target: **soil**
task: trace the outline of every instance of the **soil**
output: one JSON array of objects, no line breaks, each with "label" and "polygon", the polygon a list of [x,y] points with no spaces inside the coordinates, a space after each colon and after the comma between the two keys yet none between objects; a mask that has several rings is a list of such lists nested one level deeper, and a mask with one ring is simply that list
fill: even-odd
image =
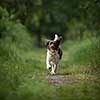
[{"label": "soil", "polygon": [[68,85],[72,85],[80,82],[80,80],[79,80],[74,77],[72,76],[74,75],[62,74],[59,74],[55,75],[49,75],[45,78],[47,79],[49,84],[57,86],[63,86]]}]

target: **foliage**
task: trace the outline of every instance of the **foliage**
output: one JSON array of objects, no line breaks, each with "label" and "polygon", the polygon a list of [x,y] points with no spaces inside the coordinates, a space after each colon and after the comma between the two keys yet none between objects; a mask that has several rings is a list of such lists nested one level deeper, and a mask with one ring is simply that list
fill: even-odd
[{"label": "foliage", "polygon": [[[99,10],[100,6],[100,1],[96,0],[61,0],[51,0],[53,1],[47,0],[0,0],[0,100],[40,100],[38,99],[45,100],[77,100],[100,100],[100,74],[99,76],[100,68],[100,61],[99,63],[100,55],[100,36],[99,38],[100,30],[99,22],[100,16]],[[48,81],[47,77],[49,76],[45,66],[45,59],[46,51],[44,48],[38,49],[39,48],[34,48],[33,43],[34,45],[33,39],[37,40],[39,47],[42,42],[41,37],[50,37],[52,32],[57,32],[58,34],[63,36],[66,41],[64,42],[62,47],[63,51],[63,56],[59,73],[63,74],[67,74],[69,76],[77,76],[77,79],[81,79],[80,83],[72,85],[72,84],[61,86],[52,86]],[[92,73],[92,81],[86,76],[91,76]],[[89,80],[84,80],[87,79]]]},{"label": "foliage", "polygon": [[[61,100],[59,99],[66,100],[66,99],[75,100],[76,98],[79,100],[83,99],[86,100],[96,99],[100,97],[99,95],[100,87],[98,82],[93,82],[84,80],[84,76],[82,75],[78,75],[78,78],[81,78],[83,81],[77,84],[72,85],[60,86],[52,86],[50,83],[49,85],[46,78],[48,75],[45,70],[45,64],[44,62],[46,50],[42,49],[41,50],[37,49],[34,49],[34,52],[32,51],[25,52],[21,54],[22,59],[18,60],[14,59],[16,58],[5,60],[5,59],[0,60],[3,63],[0,63],[0,85],[0,99],[3,100],[25,100],[37,100],[41,98],[41,100],[54,100],[56,99]],[[65,72],[66,73],[72,69],[72,65],[68,70],[67,66],[68,67],[64,61],[66,61],[66,57],[65,55],[62,61],[62,65],[60,69],[60,71],[61,73],[63,69],[64,70],[63,73]],[[62,48],[65,50],[64,54],[66,55],[66,52],[67,52],[65,48]],[[77,69],[74,69],[74,73],[77,72]],[[16,57],[17,58],[18,58],[17,54]],[[74,76],[76,75],[78,74],[74,74]],[[85,76],[86,78],[86,74],[84,74]],[[8,58],[8,56],[5,57]],[[82,68],[77,68],[80,69]],[[79,95],[78,97],[76,96]],[[76,97],[75,99],[73,98]],[[92,95],[91,93],[92,91]],[[95,96],[92,96],[93,95]]]},{"label": "foliage", "polygon": [[[100,26],[99,25],[99,19],[100,15],[99,11],[100,7],[100,1],[96,0],[92,0],[92,3],[91,0],[70,0],[62,0],[62,2],[59,0],[48,1],[48,0],[12,0],[2,0],[4,1],[0,1],[0,6],[8,11],[9,13],[10,18],[14,20],[20,20],[20,21],[23,25],[27,26],[27,27],[30,32],[31,30],[34,35],[35,33],[37,37],[37,41],[38,43],[38,39],[41,43],[41,39],[42,35],[49,36],[50,36],[51,33],[56,32],[61,35],[66,36],[66,35],[62,33],[65,33],[69,35],[67,31],[67,28],[69,28],[69,24],[72,23],[73,19],[78,20],[78,23],[81,24],[78,28],[77,26],[77,30],[80,30],[80,27],[87,27],[81,31],[88,29],[90,32],[90,30],[94,30],[98,31]],[[83,35],[79,34],[78,33],[78,37],[80,37]],[[76,35],[77,37],[77,33],[73,33]],[[74,27],[72,26],[73,27],[69,29],[71,29]],[[99,36],[99,33],[98,34]]]},{"label": "foliage", "polygon": [[91,39],[86,39],[82,41],[74,41],[74,43],[72,42],[67,43],[67,48],[66,47],[66,43],[63,44],[63,47],[67,49],[67,58],[66,56],[67,59],[63,62],[66,63],[67,66],[70,66],[67,68],[71,69],[71,72],[75,72],[76,70],[76,68],[79,73],[82,72],[82,73],[86,72],[90,73],[94,72],[92,73],[97,72],[97,74],[100,70],[100,60],[99,62],[100,56],[100,38],[89,38]]},{"label": "foliage", "polygon": [[[8,44],[6,43],[13,44],[14,44],[18,47],[24,49],[24,48],[27,49],[30,47],[32,47],[32,40],[25,26],[24,26],[18,21],[14,21],[10,20],[10,16],[9,18],[8,13],[6,10],[7,9],[1,9],[2,13],[2,16],[0,20],[0,35],[1,45],[4,45],[1,43]],[[4,15],[7,14],[7,16]],[[4,13],[6,14],[3,14]]]}]

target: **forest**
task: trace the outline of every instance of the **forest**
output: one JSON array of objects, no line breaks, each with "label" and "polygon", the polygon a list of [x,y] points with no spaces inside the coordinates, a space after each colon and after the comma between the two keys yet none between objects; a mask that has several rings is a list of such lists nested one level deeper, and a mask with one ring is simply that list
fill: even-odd
[{"label": "forest", "polygon": [[[0,0],[0,100],[59,100],[99,100],[100,98],[100,39],[100,0]],[[58,74],[53,76],[49,74],[45,64],[47,48],[46,49],[45,43],[47,39],[53,39],[55,34],[63,37],[61,45],[63,51],[63,55],[60,67],[58,71]]]}]

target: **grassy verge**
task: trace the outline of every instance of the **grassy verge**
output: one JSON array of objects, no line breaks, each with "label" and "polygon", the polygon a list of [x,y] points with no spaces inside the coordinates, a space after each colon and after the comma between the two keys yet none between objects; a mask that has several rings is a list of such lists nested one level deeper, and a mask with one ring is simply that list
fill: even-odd
[{"label": "grassy verge", "polygon": [[[90,56],[94,58],[94,54],[95,50],[100,50],[96,48],[95,47],[98,42],[98,40],[91,40],[93,41],[89,40],[81,41],[80,43],[76,43],[70,44],[68,48],[65,42],[63,45],[63,58],[61,62],[61,66],[58,73],[63,73],[63,75],[67,73],[71,75],[75,79],[79,80],[79,83],[70,85],[57,86],[50,84],[46,78],[48,74],[45,64],[46,50],[47,49],[31,49],[29,50],[21,49],[14,44],[12,43],[8,43],[8,44],[4,46],[0,45],[1,46],[0,55],[1,53],[0,59],[1,63],[0,64],[0,100],[48,100],[56,100],[54,99],[61,100],[99,100],[100,98],[99,94],[100,92],[100,83],[99,70],[95,69],[94,70],[95,66],[91,66],[92,64],[90,57],[89,59]],[[93,72],[91,73],[90,69],[91,70],[92,68]],[[89,62],[90,66],[87,66]],[[93,55],[89,55],[92,54],[93,54]]]},{"label": "grassy verge", "polygon": [[64,49],[65,48],[67,47],[67,51],[66,48],[64,51],[64,55],[65,57],[63,59],[63,66],[64,66],[70,70],[67,71],[71,70],[71,72],[75,72],[78,73],[76,72],[83,73],[92,73],[92,72],[96,73],[98,72],[99,74],[100,68],[100,61],[99,63],[100,55],[100,38],[93,38],[89,39],[81,41],[77,41],[68,46],[68,48],[66,44],[63,44]]}]

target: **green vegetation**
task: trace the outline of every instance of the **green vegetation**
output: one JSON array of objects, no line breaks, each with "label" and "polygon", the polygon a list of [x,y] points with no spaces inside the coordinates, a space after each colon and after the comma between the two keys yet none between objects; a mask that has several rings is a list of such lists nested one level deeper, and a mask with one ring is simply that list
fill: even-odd
[{"label": "green vegetation", "polygon": [[[0,100],[58,100],[100,100],[100,27],[99,23],[100,15],[100,1],[96,0],[56,0],[51,1],[49,0],[1,0],[0,3]],[[61,61],[61,66],[58,71],[58,75],[51,76],[46,69],[45,58],[46,60],[46,48],[43,48],[44,46],[43,40],[44,42],[46,38],[52,38],[54,34],[50,33],[56,32],[64,37],[62,44],[63,53],[63,57]]]},{"label": "green vegetation", "polygon": [[[19,21],[22,24],[27,27],[28,31],[30,31],[32,35],[35,35],[37,41],[36,42],[37,46],[41,46],[42,38],[44,36],[49,37],[53,35],[50,33],[55,33],[56,31],[59,35],[63,35],[65,38],[66,39],[82,39],[85,37],[95,36],[99,36],[100,31],[100,27],[99,23],[100,15],[99,11],[100,7],[100,1],[98,0],[76,0],[51,0],[53,1],[47,0],[7,0],[1,0],[0,3],[0,18],[5,18],[5,20]],[[3,22],[0,23],[3,24]]]},{"label": "green vegetation", "polygon": [[89,38],[91,39],[87,39],[80,41],[74,41],[74,43],[71,41],[67,42],[69,43],[64,43],[63,48],[65,48],[64,52],[65,54],[65,58],[66,56],[67,60],[64,60],[64,63],[68,66],[67,69],[68,67],[70,71],[71,69],[71,73],[73,69],[74,72],[78,72],[76,71],[84,73],[85,70],[87,74],[88,73],[92,73],[92,71],[99,72],[100,70],[100,60],[99,62],[100,58],[100,38]]},{"label": "green vegetation", "polygon": [[[52,100],[50,99],[56,100],[54,99],[63,100],[76,100],[77,97],[77,100],[99,100],[100,96],[99,97],[100,88],[99,84],[100,84],[99,70],[100,72],[99,63],[100,52],[97,50],[100,50],[99,38],[94,38],[76,42],[67,42],[63,43],[62,47],[64,52],[63,58],[61,63],[61,67],[58,73],[61,73],[66,75],[66,73],[70,74],[74,78],[79,80],[80,82],[76,84],[60,86],[61,85],[56,86],[52,84],[48,83],[48,79],[46,78],[48,75],[45,65],[46,49],[42,48],[43,49],[34,48],[34,49],[31,47],[32,43],[30,35],[29,36],[27,32],[24,32],[28,39],[26,39],[25,44],[20,47],[21,44],[18,45],[19,41],[17,39],[16,43],[14,40],[12,43],[12,36],[8,37],[4,37],[6,38],[0,40],[0,100],[39,100],[37,99],[46,100]],[[23,32],[23,27],[21,28],[20,26],[20,31]],[[23,38],[19,37],[22,41]],[[94,63],[94,60],[98,62]]]},{"label": "green vegetation", "polygon": [[[70,57],[72,56],[73,61],[74,59],[74,63],[85,64],[91,64],[89,65],[95,67],[93,66],[97,67],[96,66],[98,67],[99,65],[99,61],[98,61],[100,58],[99,59],[100,55],[100,52],[99,54],[100,50],[100,43],[99,45],[100,39],[98,38],[94,38],[92,39],[85,40],[83,41],[79,41],[81,42],[73,45],[75,46],[71,46],[73,47],[69,49],[70,55],[71,53]],[[68,58],[70,59],[72,58],[70,58]]]}]

